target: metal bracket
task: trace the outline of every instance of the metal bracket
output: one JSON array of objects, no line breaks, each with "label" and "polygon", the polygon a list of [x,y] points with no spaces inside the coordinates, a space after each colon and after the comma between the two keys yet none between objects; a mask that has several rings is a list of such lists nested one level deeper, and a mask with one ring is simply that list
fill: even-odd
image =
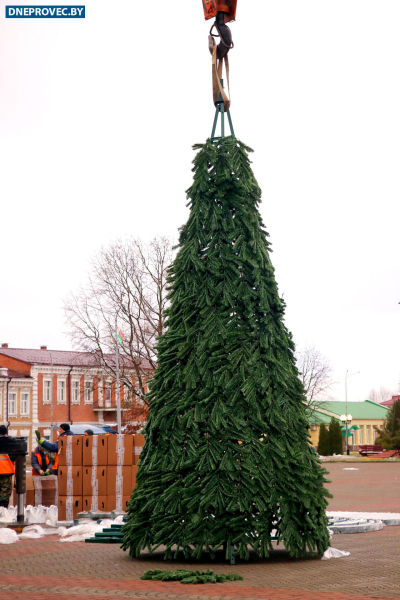
[{"label": "metal bracket", "polygon": [[[216,109],[212,131],[211,138],[212,144],[219,140],[225,137],[225,114],[227,115],[230,129],[231,132],[231,136],[235,137],[231,116],[229,110],[225,113],[223,98],[220,92],[218,100],[215,104]],[[215,133],[218,121],[218,115],[221,114],[221,137],[216,137]],[[220,80],[220,81],[223,88],[223,79]]]}]

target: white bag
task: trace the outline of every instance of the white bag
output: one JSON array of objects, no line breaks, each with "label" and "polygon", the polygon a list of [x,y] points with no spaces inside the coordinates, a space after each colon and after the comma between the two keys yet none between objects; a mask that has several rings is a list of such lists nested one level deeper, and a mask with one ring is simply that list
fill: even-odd
[{"label": "white bag", "polygon": [[45,523],[47,516],[47,507],[39,506],[35,507],[30,505],[25,508],[25,518],[28,523]]},{"label": "white bag", "polygon": [[19,535],[19,539],[38,539],[44,537],[45,533],[44,534],[44,529],[39,525],[30,525],[32,526],[25,527]]},{"label": "white bag", "polygon": [[17,513],[17,507],[11,506],[8,509],[3,507],[0,507],[0,522],[4,522],[9,523],[14,522],[16,521]]},{"label": "white bag", "polygon": [[54,505],[53,505],[47,508],[47,517],[46,524],[54,527],[56,524],[58,520],[58,507]]},{"label": "white bag", "polygon": [[338,558],[348,556],[350,555],[350,552],[343,551],[333,548],[330,547],[325,551],[323,556],[320,560],[328,560],[332,558]]},{"label": "white bag", "polygon": [[15,530],[9,529],[5,527],[6,528],[0,528],[0,544],[10,544],[14,543],[18,541],[18,536]]}]

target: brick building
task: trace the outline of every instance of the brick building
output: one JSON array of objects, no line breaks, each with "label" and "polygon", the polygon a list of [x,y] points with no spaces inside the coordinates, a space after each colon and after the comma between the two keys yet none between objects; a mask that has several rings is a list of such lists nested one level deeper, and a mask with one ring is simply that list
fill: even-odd
[{"label": "brick building", "polygon": [[392,398],[386,401],[381,402],[380,404],[388,408],[391,408],[394,403],[395,402],[399,400],[400,400],[400,395],[393,395]]},{"label": "brick building", "polygon": [[[2,344],[0,351],[0,422],[9,423],[10,435],[29,437],[29,446],[34,447],[36,443],[34,430],[39,429],[44,437],[51,439],[51,424],[58,424],[62,422],[115,426],[117,421],[116,407],[115,380],[107,375],[94,354],[81,352],[49,350],[43,345],[39,350],[11,348],[6,344]],[[126,392],[128,388],[122,384],[120,390],[121,405],[124,411],[131,411],[132,400]],[[124,367],[124,375],[134,381],[134,370]],[[150,365],[142,364],[143,371],[151,376]]]}]

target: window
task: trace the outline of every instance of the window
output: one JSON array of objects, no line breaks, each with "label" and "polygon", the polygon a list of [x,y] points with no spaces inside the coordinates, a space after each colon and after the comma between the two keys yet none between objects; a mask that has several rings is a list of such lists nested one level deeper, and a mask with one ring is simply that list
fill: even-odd
[{"label": "window", "polygon": [[22,392],[21,395],[20,408],[20,412],[21,416],[24,415],[29,415],[29,393]]},{"label": "window", "polygon": [[359,428],[359,444],[362,445],[363,443],[363,428],[361,425]]},{"label": "window", "polygon": [[23,437],[27,444],[27,448],[29,451],[30,447],[29,441],[30,437],[30,431],[25,429],[23,429],[19,431],[19,437]]},{"label": "window", "polygon": [[368,424],[366,427],[366,443],[367,445],[370,444],[370,427]]},{"label": "window", "polygon": [[57,402],[63,404],[61,403],[66,403],[66,383],[65,379],[63,380],[58,380],[58,393]]},{"label": "window", "polygon": [[8,400],[8,412],[9,416],[16,416],[17,395],[17,394],[13,392],[14,393],[9,393]]},{"label": "window", "polygon": [[92,382],[90,381],[85,381],[84,396],[84,401],[87,405],[88,404],[92,403]]},{"label": "window", "polygon": [[377,436],[377,432],[375,428],[373,426],[372,431],[372,440],[374,444],[375,442],[375,440]]},{"label": "window", "polygon": [[105,406],[107,407],[111,407],[111,387],[108,383],[105,392]]},{"label": "window", "polygon": [[51,403],[51,380],[44,380],[43,385],[43,403]]},{"label": "window", "polygon": [[71,387],[72,385],[72,403],[76,404],[80,404],[80,381],[78,380],[72,380]]}]

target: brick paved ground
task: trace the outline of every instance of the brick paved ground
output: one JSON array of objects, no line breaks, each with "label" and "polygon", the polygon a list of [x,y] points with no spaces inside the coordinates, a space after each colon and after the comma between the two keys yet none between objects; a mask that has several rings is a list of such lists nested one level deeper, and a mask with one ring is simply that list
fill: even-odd
[{"label": "brick paved ground", "polygon": [[[377,463],[368,462],[349,464],[343,462],[339,463],[322,463],[329,472],[328,478],[333,482],[327,486],[334,497],[329,503],[329,510],[352,510],[386,512],[400,512],[400,462],[392,462]],[[344,469],[349,467],[359,469],[356,471],[345,471]]]},{"label": "brick paved ground", "polygon": [[[284,550],[278,549],[269,560],[259,560],[253,555],[248,563],[240,563],[231,568],[221,556],[211,564],[204,560],[198,563],[165,563],[161,551],[152,557],[145,555],[138,560],[131,559],[116,545],[92,545],[81,543],[60,543],[59,539],[53,536],[38,540],[25,540],[9,546],[0,546],[0,600],[81,600],[125,597],[146,600],[240,600],[248,599],[283,600],[360,600],[400,598],[400,527],[387,527],[381,531],[367,534],[337,535],[333,537],[333,547],[351,552],[350,557],[325,561],[311,557],[301,560],[291,560]],[[360,471],[343,471],[345,464],[327,464],[332,482],[330,489],[336,494],[329,508],[340,510],[388,510],[400,512],[400,464],[360,465]],[[149,568],[165,568],[175,569],[179,566],[186,568],[210,568],[217,572],[236,572],[244,576],[244,581],[223,584],[190,586],[177,583],[140,581],[140,575]]]}]

